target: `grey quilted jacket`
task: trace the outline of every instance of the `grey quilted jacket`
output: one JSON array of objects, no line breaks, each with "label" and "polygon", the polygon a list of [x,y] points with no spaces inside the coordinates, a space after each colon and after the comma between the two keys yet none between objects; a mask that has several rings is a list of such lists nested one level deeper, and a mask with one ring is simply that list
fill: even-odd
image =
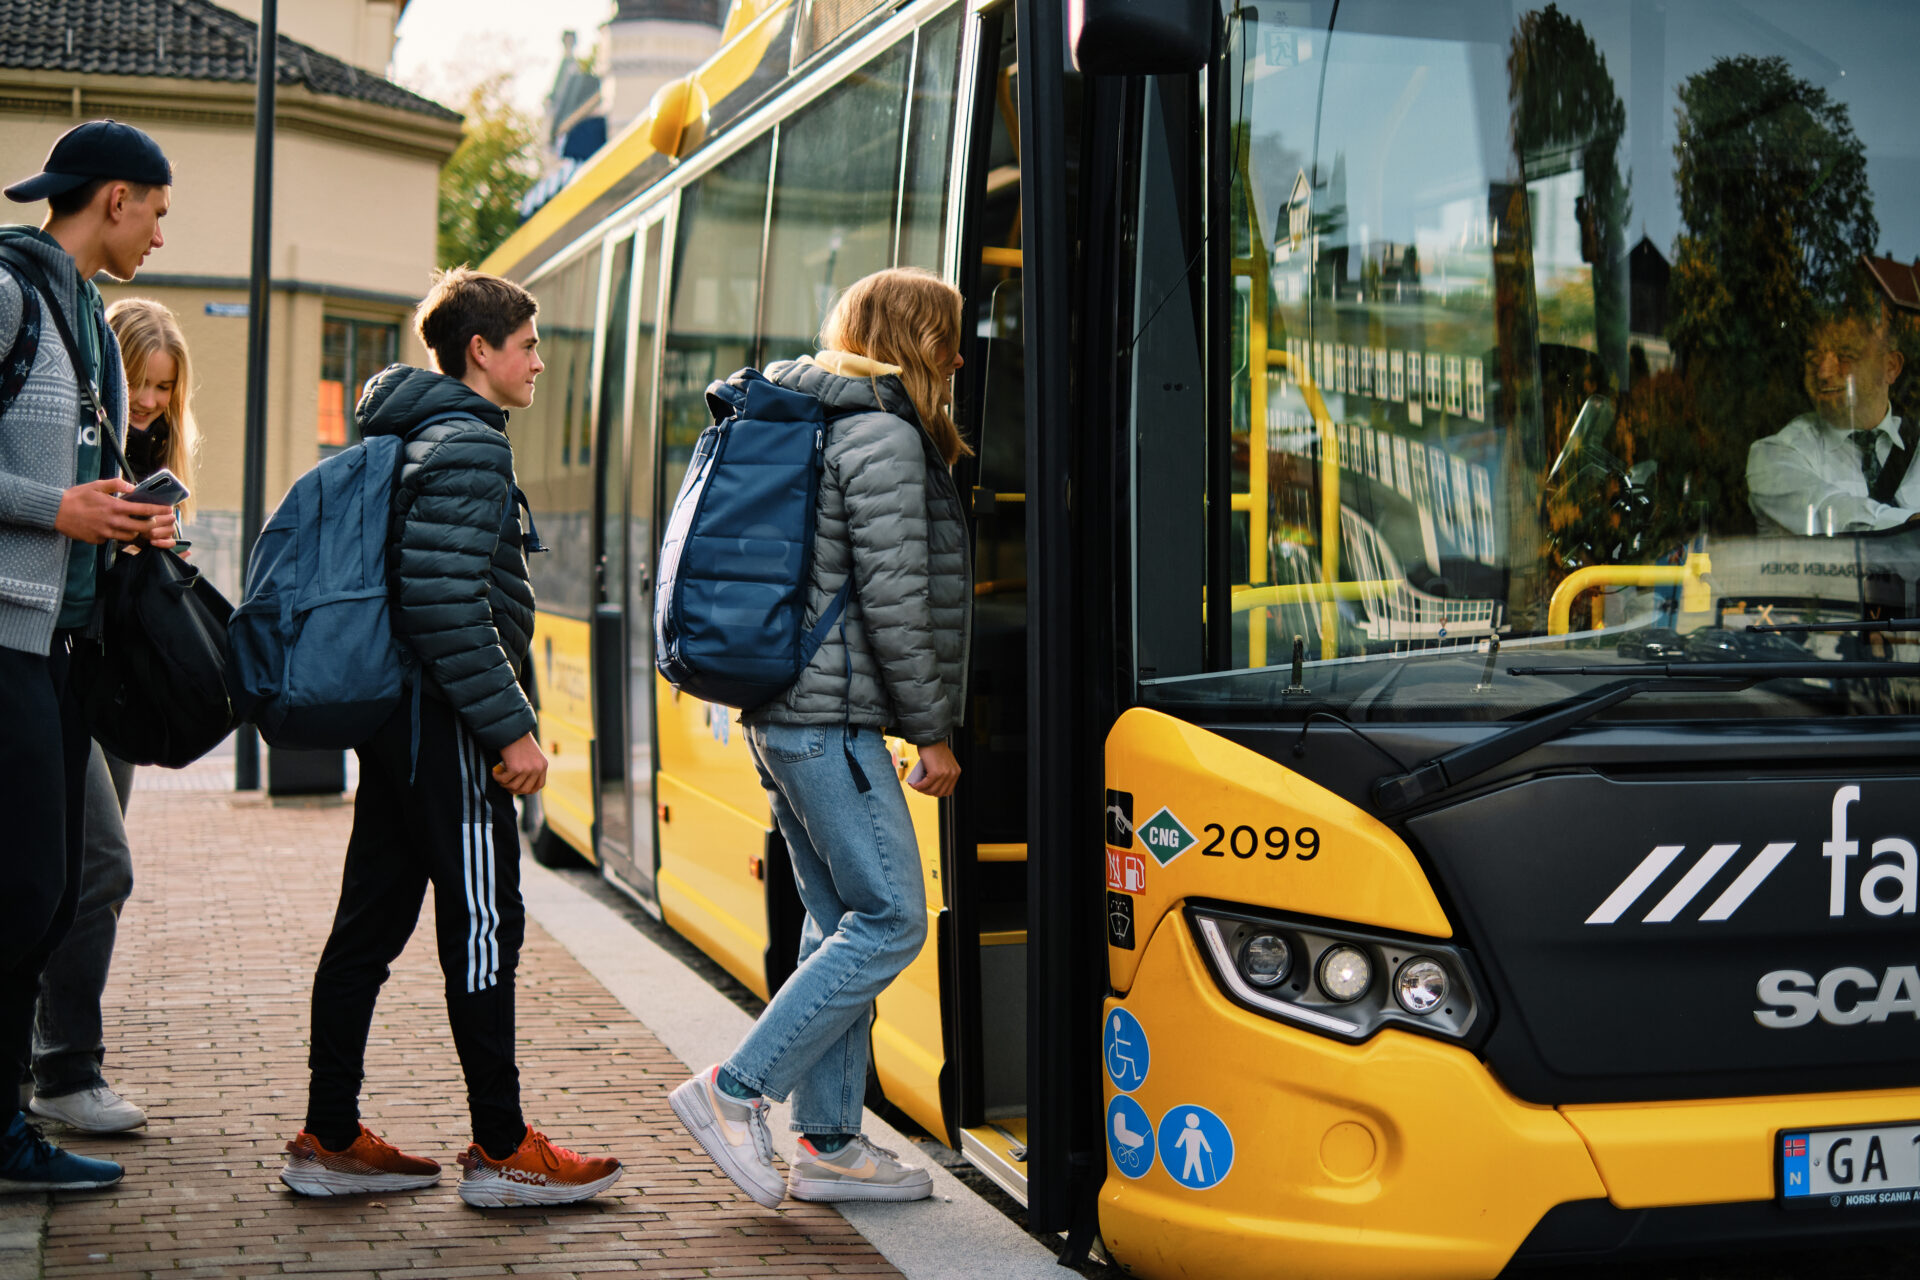
[{"label": "grey quilted jacket", "polygon": [[[483,747],[498,750],[537,728],[537,718],[518,681],[532,643],[535,603],[523,551],[525,539],[513,501],[514,471],[505,412],[451,376],[396,364],[369,380],[357,410],[364,436],[403,435],[403,458],[393,513],[395,624],[427,670],[426,693],[448,701]],[[426,417],[452,412],[464,415],[413,431]]]},{"label": "grey quilted jacket", "polygon": [[810,361],[776,363],[764,371],[769,380],[814,396],[834,415],[825,450],[806,627],[822,615],[850,572],[854,581],[841,626],[836,626],[786,694],[742,715],[742,723],[839,724],[888,729],[918,746],[944,742],[963,719],[971,612],[968,536],[957,485],[918,418],[898,377],[842,377]]}]

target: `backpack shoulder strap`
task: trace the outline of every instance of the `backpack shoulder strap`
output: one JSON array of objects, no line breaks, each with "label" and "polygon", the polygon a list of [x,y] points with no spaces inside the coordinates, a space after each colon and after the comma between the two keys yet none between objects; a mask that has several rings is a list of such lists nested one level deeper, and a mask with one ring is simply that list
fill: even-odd
[{"label": "backpack shoulder strap", "polygon": [[1913,461],[1917,445],[1920,445],[1920,423],[1903,415],[1901,426],[1901,446],[1892,453],[1870,491],[1870,497],[1877,502],[1891,504]]},{"label": "backpack shoulder strap", "polygon": [[51,314],[75,373],[75,380],[83,409],[96,419],[103,444],[118,469],[118,475],[131,475],[131,470],[108,415],[90,379],[83,375],[84,361],[67,319],[55,298],[53,287],[38,264],[8,245],[0,244],[0,259],[19,277],[49,300],[42,312]]}]

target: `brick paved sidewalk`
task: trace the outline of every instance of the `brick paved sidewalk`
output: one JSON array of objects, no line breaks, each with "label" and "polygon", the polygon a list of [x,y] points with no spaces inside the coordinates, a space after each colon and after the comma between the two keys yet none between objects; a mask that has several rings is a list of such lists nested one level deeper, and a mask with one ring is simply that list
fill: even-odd
[{"label": "brick paved sidewalk", "polygon": [[351,807],[269,805],[257,796],[190,788],[190,775],[162,775],[136,792],[128,820],[136,861],[136,891],[124,914],[106,1006],[109,1080],[153,1117],[146,1131],[97,1139],[50,1129],[65,1146],[125,1163],[128,1176],[114,1191],[54,1198],[43,1253],[45,1276],[129,1276],[188,1270],[203,1276],[304,1275],[410,1277],[529,1274],[553,1277],[636,1268],[649,1277],[898,1275],[832,1208],[795,1203],[764,1212],[719,1175],[672,1118],[665,1095],[686,1069],[531,919],[519,973],[520,1062],[528,1121],[576,1151],[617,1154],[627,1171],[608,1195],[586,1205],[540,1210],[472,1211],[457,1198],[455,1154],[468,1142],[463,1086],[446,1022],[428,899],[419,928],[382,994],[369,1047],[364,1119],[397,1146],[437,1158],[449,1172],[435,1189],[368,1199],[303,1200],[277,1182],[282,1147],[304,1118],[308,985],[333,909]]}]

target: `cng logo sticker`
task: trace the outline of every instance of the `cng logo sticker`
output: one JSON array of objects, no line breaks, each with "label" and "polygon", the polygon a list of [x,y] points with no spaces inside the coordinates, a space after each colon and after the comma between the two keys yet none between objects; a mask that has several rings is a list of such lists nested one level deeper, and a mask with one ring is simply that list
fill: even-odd
[{"label": "cng logo sticker", "polygon": [[1197,842],[1196,838],[1172,813],[1170,809],[1164,807],[1138,828],[1138,835],[1141,842],[1161,866],[1166,866]]}]

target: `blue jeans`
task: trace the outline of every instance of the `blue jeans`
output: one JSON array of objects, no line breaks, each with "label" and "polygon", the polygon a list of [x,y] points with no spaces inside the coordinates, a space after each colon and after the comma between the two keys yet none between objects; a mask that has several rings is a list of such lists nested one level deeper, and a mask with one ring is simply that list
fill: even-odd
[{"label": "blue jeans", "polygon": [[[791,855],[798,891],[806,910],[797,968],[724,1066],[736,1079],[776,1100],[792,1096],[792,1128],[799,1133],[859,1134],[868,1069],[873,1001],[920,952],[927,934],[925,894],[917,842],[902,792],[880,731],[862,728],[849,740],[843,726],[766,724],[747,727],[747,741]],[[864,794],[857,790],[842,744],[848,744],[873,787]]]}]

